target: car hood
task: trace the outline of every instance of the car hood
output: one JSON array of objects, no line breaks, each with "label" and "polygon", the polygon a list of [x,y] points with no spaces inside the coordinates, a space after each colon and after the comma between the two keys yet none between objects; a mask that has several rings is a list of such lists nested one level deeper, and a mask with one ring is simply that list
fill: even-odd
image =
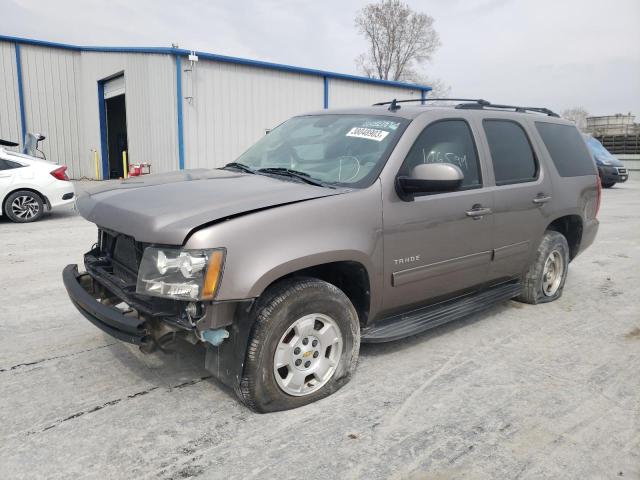
[{"label": "car hood", "polygon": [[604,159],[607,161],[607,164],[602,164],[600,160],[600,165],[609,166],[620,167],[624,167],[624,163],[612,155],[609,156]]},{"label": "car hood", "polygon": [[132,236],[138,241],[158,244],[181,245],[192,230],[207,224],[233,216],[263,209],[348,192],[343,188],[326,188],[263,175],[239,173],[234,171],[199,169],[136,177],[121,181],[106,181],[94,186],[80,189],[76,202],[79,213],[86,219],[102,227]]}]

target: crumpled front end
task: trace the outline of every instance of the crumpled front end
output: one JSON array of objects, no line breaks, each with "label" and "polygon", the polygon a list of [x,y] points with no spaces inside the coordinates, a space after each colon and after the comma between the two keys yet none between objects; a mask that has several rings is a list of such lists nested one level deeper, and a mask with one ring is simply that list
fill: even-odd
[{"label": "crumpled front end", "polygon": [[136,292],[138,272],[146,244],[136,241],[131,237],[102,229],[99,232],[99,242],[84,257],[85,274],[80,272],[77,265],[68,265],[63,271],[63,281],[70,298],[78,310],[93,324],[117,339],[140,346],[146,352],[156,349],[169,350],[177,337],[182,336],[193,344],[211,337],[210,331],[232,324],[237,306],[244,302],[194,302],[148,296]]}]

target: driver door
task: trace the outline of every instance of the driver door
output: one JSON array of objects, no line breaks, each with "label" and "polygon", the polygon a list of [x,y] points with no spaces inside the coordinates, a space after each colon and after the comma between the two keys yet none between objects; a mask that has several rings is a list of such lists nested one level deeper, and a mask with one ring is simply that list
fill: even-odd
[{"label": "driver door", "polygon": [[383,202],[384,246],[384,310],[399,309],[408,305],[426,303],[461,292],[487,281],[492,254],[493,194],[483,187],[482,169],[471,126],[463,119],[445,119],[428,124],[418,136],[401,166],[398,175],[410,175],[413,168],[420,163],[451,163],[459,167],[464,175],[463,183],[457,190],[416,196],[413,201],[404,201],[393,194]]}]

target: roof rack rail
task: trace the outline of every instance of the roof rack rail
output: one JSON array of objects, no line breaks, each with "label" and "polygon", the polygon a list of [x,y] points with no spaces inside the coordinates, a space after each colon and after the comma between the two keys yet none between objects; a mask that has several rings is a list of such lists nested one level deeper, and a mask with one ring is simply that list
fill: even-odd
[{"label": "roof rack rail", "polygon": [[381,102],[373,104],[373,106],[380,106],[389,105],[389,110],[394,111],[400,109],[399,103],[419,102],[423,103],[429,101],[429,102],[436,101],[452,101],[469,102],[473,102],[477,103],[481,105],[489,105],[490,102],[480,99],[474,99],[452,98],[422,98],[420,99],[408,99],[400,100],[394,99],[388,102]]},{"label": "roof rack rail", "polygon": [[492,104],[491,102],[481,99],[447,98],[426,98],[422,99],[411,99],[399,100],[395,99],[389,102],[383,102],[375,103],[374,106],[380,106],[389,105],[389,110],[392,111],[398,110],[400,107],[399,103],[419,102],[422,103],[436,101],[465,102],[470,103],[460,103],[454,107],[458,109],[483,109],[487,108],[500,109],[506,109],[521,113],[532,112],[539,113],[554,117],[560,117],[558,114],[549,109],[541,107],[527,107],[507,105],[497,104]]},{"label": "roof rack rail", "polygon": [[549,109],[542,107],[528,107],[508,105],[497,104],[493,104],[489,103],[488,104],[480,105],[476,103],[462,103],[464,104],[459,104],[454,108],[461,109],[484,109],[485,107],[493,109],[503,109],[512,110],[519,113],[523,113],[532,112],[544,114],[553,117],[560,117],[558,114]]}]

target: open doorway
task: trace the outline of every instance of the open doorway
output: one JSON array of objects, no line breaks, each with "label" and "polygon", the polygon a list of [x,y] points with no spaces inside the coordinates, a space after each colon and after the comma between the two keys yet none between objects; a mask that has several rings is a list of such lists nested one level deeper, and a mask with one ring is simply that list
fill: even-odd
[{"label": "open doorway", "polygon": [[105,99],[105,107],[107,134],[108,164],[109,179],[120,178],[124,176],[123,163],[123,151],[128,151],[127,140],[126,112],[125,103],[125,94],[121,94],[110,98]]},{"label": "open doorway", "polygon": [[115,179],[124,177],[123,158],[123,151],[128,151],[127,126],[125,92],[125,75],[120,73],[98,82],[99,116],[102,165],[102,179]]}]

